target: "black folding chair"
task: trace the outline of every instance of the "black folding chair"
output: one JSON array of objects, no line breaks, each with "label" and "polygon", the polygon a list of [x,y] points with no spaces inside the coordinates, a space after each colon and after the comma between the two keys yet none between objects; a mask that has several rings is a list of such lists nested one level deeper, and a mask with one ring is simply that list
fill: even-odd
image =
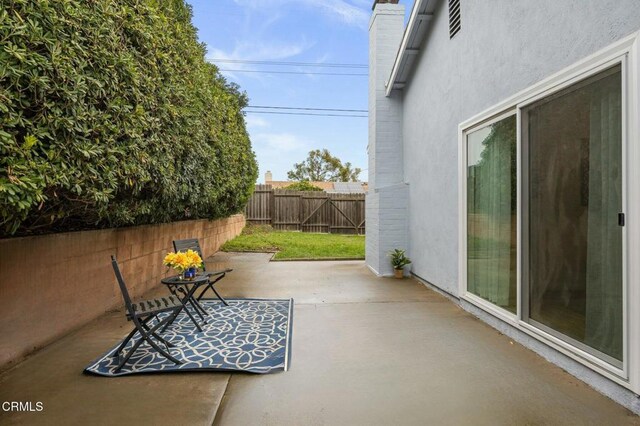
[{"label": "black folding chair", "polygon": [[229,305],[224,298],[220,295],[214,287],[215,284],[227,275],[225,274],[234,270],[229,268],[223,270],[207,272],[202,251],[198,241],[198,239],[184,239],[182,240],[173,240],[174,251],[186,251],[190,249],[198,253],[203,260],[203,271],[210,278],[204,289],[197,298],[198,301],[202,299],[207,290],[211,289],[220,300],[227,306]]},{"label": "black folding chair", "polygon": [[[170,348],[175,346],[157,334],[157,330],[168,322],[174,315],[167,315],[164,319],[160,320],[157,315],[163,312],[175,313],[183,307],[179,299],[172,295],[167,297],[133,303],[130,297],[115,256],[111,256],[113,268],[123,297],[125,302],[127,320],[131,321],[136,325],[115,352],[113,356],[120,357],[120,354],[129,341],[138,333],[140,338],[127,353],[118,366],[115,371],[118,372],[126,363],[143,342],[146,342],[160,354],[177,364],[181,364],[181,362],[170,354]],[[159,346],[152,338],[154,338],[165,346],[166,351]],[[149,326],[149,322],[155,318],[159,320],[153,326]]]}]

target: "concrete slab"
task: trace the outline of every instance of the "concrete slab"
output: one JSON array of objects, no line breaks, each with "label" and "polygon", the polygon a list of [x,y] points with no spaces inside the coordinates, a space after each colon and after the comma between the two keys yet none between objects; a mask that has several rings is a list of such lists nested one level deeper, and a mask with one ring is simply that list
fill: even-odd
[{"label": "concrete slab", "polygon": [[[0,412],[0,424],[100,424],[135,423],[143,425],[201,425],[214,423],[226,425],[378,424],[640,424],[640,419],[620,406],[518,344],[512,344],[508,339],[417,281],[376,278],[361,262],[269,262],[270,254],[218,254],[209,263],[209,267],[231,267],[236,270],[221,282],[220,289],[228,297],[295,298],[292,364],[290,372],[262,375],[210,373],[186,373],[108,378],[82,375],[82,368],[124,336],[129,329],[122,312],[107,314],[27,359],[0,376],[0,401],[43,401],[43,412],[12,413]],[[157,288],[153,294],[165,294],[165,288]]]},{"label": "concrete slab", "polygon": [[121,311],[105,315],[33,355],[0,376],[0,401],[43,402],[43,412],[5,412],[0,409],[0,424],[57,425],[108,425],[119,424],[160,425],[211,425],[217,408],[228,382],[229,374],[209,374],[187,373],[131,376],[118,378],[101,377],[82,374],[84,367],[123,338],[131,328]]},{"label": "concrete slab", "polygon": [[389,280],[377,279],[362,261],[318,261],[300,262],[296,261],[278,262],[269,262],[271,254],[235,253],[218,253],[212,262],[207,263],[208,269],[212,267],[217,268],[231,267],[236,269],[221,282],[219,287],[223,293],[241,297],[294,298],[296,304],[311,303],[356,303],[428,300],[429,294],[422,285],[413,280]]},{"label": "concrete slab", "polygon": [[266,425],[328,424],[334,425],[411,424],[640,424],[640,418],[520,345],[514,343],[443,297],[411,279],[400,280],[377,278],[360,262],[268,262],[269,255],[227,254],[217,257],[220,266],[241,265],[220,287],[224,293],[250,297],[293,297],[295,301],[292,369],[286,373],[263,376],[233,375],[216,418],[216,424],[227,425],[261,424]]},{"label": "concrete slab", "polygon": [[[587,425],[640,424],[638,417],[520,345],[514,343],[436,294],[427,302],[406,302],[298,305],[295,311],[292,368],[286,373],[259,377],[233,375],[215,421],[221,425],[326,425],[558,425],[574,424]],[[379,285],[395,285],[382,279]]]}]

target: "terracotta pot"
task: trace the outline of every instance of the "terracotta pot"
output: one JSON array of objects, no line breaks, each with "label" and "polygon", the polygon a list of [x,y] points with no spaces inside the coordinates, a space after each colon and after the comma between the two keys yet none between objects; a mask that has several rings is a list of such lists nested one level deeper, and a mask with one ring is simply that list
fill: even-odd
[{"label": "terracotta pot", "polygon": [[402,279],[404,275],[403,274],[403,269],[396,269],[394,270],[395,274],[395,278],[400,279]]}]

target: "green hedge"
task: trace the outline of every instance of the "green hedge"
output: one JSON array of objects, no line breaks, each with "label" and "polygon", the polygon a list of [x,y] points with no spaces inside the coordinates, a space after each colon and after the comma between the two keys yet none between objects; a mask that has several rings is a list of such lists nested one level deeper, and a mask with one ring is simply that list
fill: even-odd
[{"label": "green hedge", "polygon": [[154,223],[197,218],[219,218],[241,211],[253,189],[258,170],[241,111],[247,104],[246,95],[220,75],[216,67],[205,60],[205,47],[198,42],[196,30],[191,22],[191,8],[182,0],[4,0],[0,14],[0,194],[0,219],[4,236]]},{"label": "green hedge", "polygon": [[323,191],[323,189],[319,187],[314,185],[308,181],[300,181],[291,184],[281,189],[295,191]]}]

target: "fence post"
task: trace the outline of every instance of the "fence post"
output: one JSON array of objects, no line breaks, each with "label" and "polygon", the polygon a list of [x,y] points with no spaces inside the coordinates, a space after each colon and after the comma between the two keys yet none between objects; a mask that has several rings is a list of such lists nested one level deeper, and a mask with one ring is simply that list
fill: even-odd
[{"label": "fence post", "polygon": [[299,215],[298,222],[298,230],[303,233],[303,227],[302,222],[304,218],[303,217],[303,206],[304,208],[303,202],[303,198],[304,192],[299,190],[298,195],[298,208],[299,212],[298,217]]},{"label": "fence post", "polygon": [[273,228],[273,224],[275,215],[275,198],[274,189],[272,186],[271,189],[269,193],[268,194],[269,217],[270,218],[269,223]]}]

